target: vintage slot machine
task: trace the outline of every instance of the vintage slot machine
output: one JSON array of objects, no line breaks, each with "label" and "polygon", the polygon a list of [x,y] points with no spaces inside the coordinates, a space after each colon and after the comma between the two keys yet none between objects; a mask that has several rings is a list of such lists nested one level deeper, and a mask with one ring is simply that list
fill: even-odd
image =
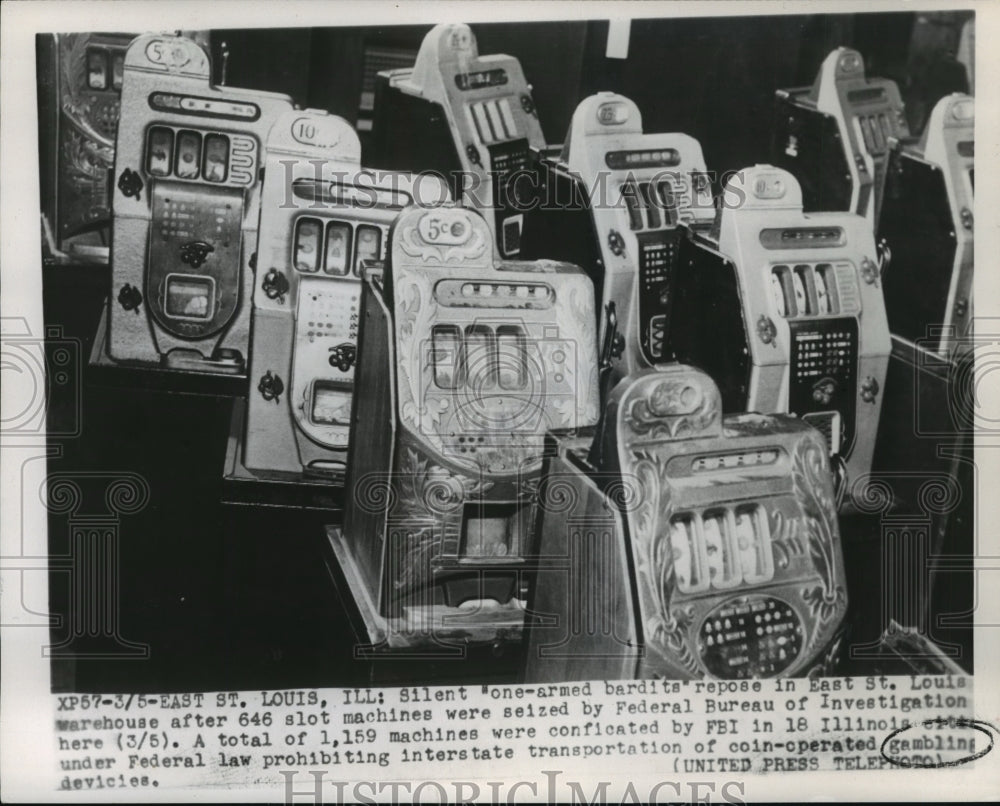
[{"label": "vintage slot machine", "polygon": [[[878,231],[879,244],[892,256],[882,275],[892,348],[883,407],[883,424],[873,462],[873,481],[885,494],[886,532],[909,517],[913,540],[923,539],[928,559],[909,547],[909,577],[923,580],[928,568],[950,554],[969,557],[975,553],[976,464],[974,460],[977,348],[995,337],[976,333],[973,324],[974,242],[974,98],[957,92],[938,100],[919,141],[893,143]],[[927,580],[929,609],[922,615],[896,614],[896,618],[908,627],[924,625],[935,639],[946,639],[962,622],[952,615],[950,623],[933,624],[928,614],[965,612],[974,603],[961,601],[970,587],[945,569],[933,572]],[[988,320],[983,320],[983,331],[989,332]]]},{"label": "vintage slot machine", "polygon": [[800,419],[786,415],[723,414],[719,391],[705,372],[677,363],[641,371],[619,382],[608,400],[598,465],[593,463],[590,436],[553,437],[541,491],[539,567],[529,604],[525,682],[643,678],[701,678],[742,679],[829,673],[836,662],[848,602],[831,470],[822,437]]},{"label": "vintage slot machine", "polygon": [[254,293],[249,377],[250,383],[244,447],[245,468],[258,473],[272,472],[344,477],[355,368],[362,267],[367,261],[384,261],[390,223],[409,204],[429,206],[448,200],[448,189],[437,177],[361,170],[359,137],[347,121],[326,113],[309,110],[289,112],[277,121],[268,139]]},{"label": "vintage slot machine", "polygon": [[772,143],[772,162],[793,173],[801,185],[805,211],[851,211],[865,216],[872,226],[877,221],[891,138],[905,138],[909,133],[903,103],[896,83],[890,79],[866,77],[863,58],[856,50],[842,47],[831,52],[824,61],[812,87],[781,90],[776,92],[775,127]]},{"label": "vintage slot machine", "polygon": [[[527,213],[522,255],[529,257],[545,256],[567,260],[583,267],[592,276],[601,300],[601,312],[613,303],[623,341],[615,347],[614,372],[616,378],[668,360],[664,347],[665,330],[672,302],[671,279],[687,227],[700,231],[711,227],[715,216],[714,202],[700,143],[689,135],[677,133],[643,133],[641,112],[631,99],[604,91],[587,98],[577,106],[561,153],[538,157],[539,205]],[[602,315],[599,336],[602,340],[608,322]]]},{"label": "vintage slot machine", "polygon": [[939,335],[939,343],[931,346],[936,353],[947,357],[950,345],[968,335],[973,317],[974,175],[974,98],[963,94],[952,94],[937,101],[919,143],[894,142],[890,158],[882,210],[877,232],[878,242],[888,248],[892,258],[882,278],[890,332],[896,337],[927,346],[932,327]]},{"label": "vintage slot machine", "polygon": [[39,122],[43,168],[49,174],[42,177],[43,221],[47,260],[59,263],[107,263],[110,246],[112,174],[126,50],[133,38],[132,34],[110,33],[45,34],[38,37]]},{"label": "vintage slot machine", "polygon": [[353,495],[347,502],[343,529],[332,530],[331,543],[364,618],[371,643],[392,649],[430,648],[520,640],[526,591],[526,558],[533,550],[533,521],[545,433],[595,424],[598,412],[594,295],[591,282],[579,268],[559,261],[500,261],[487,223],[477,211],[448,205],[437,209],[407,208],[392,226],[384,291],[374,279],[364,285],[356,383],[366,393],[356,398],[348,464]]},{"label": "vintage slot machine", "polygon": [[444,24],[436,26],[425,36],[413,68],[381,72],[377,78],[371,152],[365,162],[389,169],[420,171],[435,170],[449,179],[456,199],[481,211],[489,224],[503,257],[518,256],[526,199],[515,195],[519,186],[513,179],[530,164],[530,150],[544,147],[543,135],[528,85],[518,59],[507,55],[479,55],[474,34],[465,24]]},{"label": "vintage slot machine", "polygon": [[126,52],[122,93],[123,116],[118,132],[113,203],[112,288],[109,303],[107,350],[112,361],[201,373],[242,374],[245,370],[257,235],[263,145],[274,121],[293,107],[286,95],[211,85],[209,57],[203,48],[188,38],[148,34],[135,40]]},{"label": "vintage slot machine", "polygon": [[717,250],[701,244],[679,263],[668,342],[673,359],[705,369],[720,387],[725,412],[794,413],[823,433],[844,481],[857,479],[870,471],[890,350],[890,342],[874,239],[870,225],[862,216],[847,212],[803,214],[800,186],[789,172],[767,165],[759,165],[734,173],[724,187],[716,224]]}]

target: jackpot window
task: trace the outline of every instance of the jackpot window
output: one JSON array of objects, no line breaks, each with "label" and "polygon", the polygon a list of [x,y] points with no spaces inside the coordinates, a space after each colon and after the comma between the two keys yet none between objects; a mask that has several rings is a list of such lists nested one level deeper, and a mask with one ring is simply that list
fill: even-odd
[{"label": "jackpot window", "polygon": [[354,276],[360,276],[362,261],[367,260],[379,260],[381,253],[381,230],[377,227],[369,225],[360,225],[357,230],[357,244],[353,270]]},{"label": "jackpot window", "polygon": [[149,129],[146,147],[146,169],[148,174],[154,177],[174,177],[187,180],[202,180],[214,183],[223,183],[227,180],[230,145],[229,136],[217,133],[203,135],[197,131],[187,129],[177,130],[164,126],[154,126]]},{"label": "jackpot window", "polygon": [[670,523],[670,541],[674,569],[679,590],[689,594],[700,593],[712,589],[729,589],[742,583],[751,584],[766,582],[773,578],[773,560],[770,536],[765,516],[758,505],[750,504],[733,508],[725,507],[713,508],[700,514],[687,513],[674,516]]},{"label": "jackpot window", "polygon": [[352,231],[349,224],[341,222],[330,222],[327,227],[324,272],[334,276],[343,276],[349,273],[351,250],[351,239]]},{"label": "jackpot window", "polygon": [[88,48],[86,56],[87,64],[87,85],[90,90],[107,90],[111,84],[108,57],[108,53],[102,49]]},{"label": "jackpot window", "polygon": [[212,278],[170,275],[166,281],[166,303],[165,308],[167,315],[176,318],[206,320],[210,319],[214,313],[212,303],[214,296],[214,282]]},{"label": "jackpot window", "polygon": [[778,265],[771,268],[770,279],[771,293],[778,313],[784,318],[833,315],[840,313],[840,304],[835,270],[833,265],[828,263],[814,264]]},{"label": "jackpot window", "polygon": [[629,218],[630,230],[657,229],[676,226],[678,215],[673,183],[667,180],[661,180],[656,182],[641,182],[627,181],[621,185],[621,196],[624,201]]},{"label": "jackpot window", "polygon": [[509,96],[470,103],[467,107],[468,114],[481,142],[488,145],[497,142],[519,138],[517,126],[512,112]]},{"label": "jackpot window", "polygon": [[223,135],[211,134],[205,137],[204,164],[203,176],[206,181],[218,183],[225,182],[228,173],[229,139]]},{"label": "jackpot window", "polygon": [[313,387],[311,417],[312,423],[327,425],[349,425],[352,394],[349,386],[335,382],[316,380]]},{"label": "jackpot window", "polygon": [[123,83],[124,63],[124,54],[119,52],[112,55],[112,86],[115,91],[120,91]]},{"label": "jackpot window", "polygon": [[318,271],[320,267],[321,254],[320,247],[323,228],[322,222],[317,219],[301,217],[296,221],[294,239],[294,266],[299,272],[314,273]]},{"label": "jackpot window", "polygon": [[521,327],[514,325],[499,326],[496,330],[488,326],[475,324],[466,327],[464,331],[453,325],[437,325],[432,330],[432,362],[435,385],[442,389],[472,388],[477,392],[493,391],[498,388],[507,391],[524,390],[528,384],[527,357],[527,335]]},{"label": "jackpot window", "polygon": [[147,172],[152,176],[169,176],[171,172],[173,163],[173,154],[174,134],[171,129],[164,127],[153,127],[150,131],[147,144]]},{"label": "jackpot window", "polygon": [[887,113],[876,113],[865,115],[857,115],[854,119],[868,153],[875,155],[882,155],[887,149],[888,139],[895,135]]},{"label": "jackpot window", "polygon": [[200,175],[201,157],[201,135],[193,131],[183,130],[178,133],[175,158],[175,175],[180,178],[191,179],[196,178]]},{"label": "jackpot window", "polygon": [[361,266],[364,260],[378,260],[381,256],[382,232],[379,227],[371,225],[361,225],[354,229],[350,223],[337,220],[325,221],[311,217],[299,217],[295,223],[293,237],[293,264],[298,271],[309,273],[323,272],[328,275],[339,277],[348,276],[353,271],[354,276],[360,276]]}]

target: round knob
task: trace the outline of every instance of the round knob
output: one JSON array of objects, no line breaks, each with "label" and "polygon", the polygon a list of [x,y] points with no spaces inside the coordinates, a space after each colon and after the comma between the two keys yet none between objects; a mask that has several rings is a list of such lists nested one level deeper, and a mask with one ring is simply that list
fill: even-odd
[{"label": "round knob", "polygon": [[262,397],[267,401],[273,400],[278,401],[284,390],[284,384],[280,377],[269,370],[261,377],[257,388]]},{"label": "round knob", "polygon": [[138,288],[126,283],[121,289],[118,296],[118,301],[124,310],[135,310],[138,315],[138,308],[141,304],[143,300],[142,295]]},{"label": "round knob", "polygon": [[262,281],[262,289],[269,299],[276,299],[283,304],[285,295],[290,289],[289,281],[283,273],[272,267],[266,274]]},{"label": "round knob", "polygon": [[118,182],[118,187],[126,197],[135,197],[138,201],[144,184],[138,173],[126,167],[120,175]]}]

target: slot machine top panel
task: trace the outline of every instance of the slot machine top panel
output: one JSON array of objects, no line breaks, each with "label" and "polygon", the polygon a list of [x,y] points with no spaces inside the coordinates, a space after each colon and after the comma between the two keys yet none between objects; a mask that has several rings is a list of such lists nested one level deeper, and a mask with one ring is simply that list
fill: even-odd
[{"label": "slot machine top panel", "polygon": [[774,151],[773,160],[802,172],[809,210],[848,209],[864,214],[873,224],[878,216],[887,157],[891,139],[909,137],[909,131],[901,96],[895,82],[889,79],[866,77],[863,58],[858,51],[841,46],[826,56],[811,87],[777,91],[779,135],[773,143],[784,151]]},{"label": "slot machine top panel", "polygon": [[433,209],[407,208],[393,224],[385,294],[392,314],[398,366],[397,401],[399,421],[417,441],[439,459],[468,472],[506,477],[539,470],[544,432],[595,424],[597,416],[596,321],[592,283],[579,267],[552,261],[500,261],[486,221],[476,211],[452,205]]},{"label": "slot machine top panel", "polygon": [[326,160],[354,165],[361,164],[361,146],[359,137],[351,124],[343,118],[320,109],[290,110],[276,120],[268,135],[266,145],[269,164],[273,164],[283,155],[319,160]]},{"label": "slot machine top panel", "polygon": [[[149,215],[142,179],[174,182],[183,185],[251,190],[258,186],[263,146],[277,116],[292,109],[291,98],[285,94],[211,85],[209,56],[199,44],[182,36],[146,35],[134,39],[126,54],[122,95],[123,116],[119,127],[116,160],[117,187],[114,197],[116,215]],[[122,175],[138,174],[132,181],[135,188],[123,183]],[[244,212],[256,222],[256,211],[248,204]]]},{"label": "slot machine top panel", "polygon": [[868,115],[882,110],[893,112],[893,118],[889,122],[906,134],[907,126],[903,112],[903,104],[896,82],[890,79],[866,77],[864,59],[858,51],[843,46],[831,52],[824,60],[809,94],[809,98],[820,110],[835,114],[842,109],[846,116],[849,109],[858,114],[868,110]]},{"label": "slot machine top panel", "polygon": [[125,69],[139,70],[209,81],[211,74],[211,65],[209,56],[205,49],[191,39],[163,34],[145,34],[136,38],[126,54]]},{"label": "slot machine top panel", "polygon": [[389,73],[391,84],[406,93],[441,105],[448,116],[461,159],[467,160],[466,146],[474,143],[488,149],[504,142],[526,139],[530,147],[541,148],[545,141],[530,96],[530,89],[517,58],[505,54],[479,55],[476,38],[467,24],[438,24],[424,37],[413,70],[396,70]]},{"label": "slot machine top panel", "polygon": [[[612,92],[601,92],[584,99],[576,109],[559,159],[542,158],[559,169],[565,170],[582,180],[588,190],[599,191],[597,179],[611,172],[621,196],[613,198],[615,211],[630,219],[623,227],[631,230],[653,228],[662,222],[659,213],[647,224],[641,221],[643,208],[651,205],[661,208],[663,228],[675,225],[679,219],[692,219],[696,222],[711,223],[715,212],[705,161],[700,144],[695,138],[683,133],[643,133],[641,113],[635,103],[626,97]],[[647,200],[643,180],[653,180],[656,185],[652,199]],[[595,205],[595,209],[602,209],[608,205]]]},{"label": "slot machine top panel", "polygon": [[[726,186],[717,220],[718,250],[736,262],[749,328],[756,328],[749,341],[756,364],[781,364],[789,360],[794,342],[814,339],[844,359],[842,370],[852,362],[846,360],[855,349],[859,356],[888,354],[890,347],[873,232],[864,217],[850,212],[802,213],[800,185],[789,172],[769,166],[758,165],[733,174]],[[858,343],[859,330],[863,330],[864,338]]]},{"label": "slot machine top panel", "polygon": [[819,433],[795,417],[753,414],[722,417],[719,394],[708,375],[692,367],[677,365],[630,375],[613,391],[608,407],[613,456],[618,462],[623,490],[617,497],[628,529],[638,589],[639,622],[644,641],[657,660],[683,676],[762,677],[802,672],[835,634],[848,606],[827,447]]},{"label": "slot machine top panel", "polygon": [[921,139],[919,150],[925,159],[941,166],[950,165],[956,158],[965,161],[971,167],[974,156],[975,99],[971,96],[961,93],[954,93],[940,99],[933,109]]}]

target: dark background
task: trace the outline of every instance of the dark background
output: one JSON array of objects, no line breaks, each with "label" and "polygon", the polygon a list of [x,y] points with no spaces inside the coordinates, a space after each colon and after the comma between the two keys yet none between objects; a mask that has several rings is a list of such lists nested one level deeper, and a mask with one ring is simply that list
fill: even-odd
[{"label": "dark background", "polygon": [[[119,633],[124,640],[149,646],[148,658],[123,659],[111,643],[75,638],[52,664],[54,689],[86,691],[178,691],[360,684],[374,676],[406,682],[470,679],[507,682],[518,679],[520,659],[510,654],[449,663],[365,662],[353,657],[352,607],[345,605],[324,564],[324,528],[337,514],[221,504],[223,468],[232,397],[166,392],[140,371],[97,372],[86,363],[110,279],[107,267],[45,267],[45,321],[77,344],[80,408],[68,387],[52,386],[49,426],[80,418],[79,436],[53,440],[48,472],[78,474],[86,495],[77,515],[50,513],[50,554],[66,555],[73,519],[104,508],[101,490],[87,490],[87,473],[137,473],[149,481],[150,501],[138,513],[122,515],[117,525]],[[506,52],[519,58],[530,83],[548,143],[561,143],[577,103],[592,92],[612,89],[633,98],[643,113],[645,131],[682,131],[700,139],[709,169],[720,173],[767,160],[774,89],[810,85],[824,56],[837,45],[854,46],[865,56],[868,74],[890,77],[900,83],[914,135],[937,97],[967,88],[964,70],[953,58],[959,31],[969,12],[941,14],[893,13],[632,21],[628,60],[605,59],[607,22],[510,23],[473,26],[481,54]],[[227,84],[289,93],[301,105],[327,109],[355,123],[361,115],[365,49],[374,46],[416,51],[430,25],[407,27],[212,31],[215,78],[221,79],[223,43],[228,51]],[[885,628],[879,610],[879,524],[859,519],[842,523],[851,603],[849,619],[855,641],[871,641]],[[67,573],[53,570],[50,581],[51,612],[62,619],[51,631],[54,645],[72,638],[73,599]],[[947,609],[971,605],[972,578],[949,575]],[[971,629],[954,629],[947,636],[963,646],[963,664],[972,670]],[[845,665],[841,673],[870,673],[872,666]],[[78,652],[111,651],[109,657],[85,658]]]}]

